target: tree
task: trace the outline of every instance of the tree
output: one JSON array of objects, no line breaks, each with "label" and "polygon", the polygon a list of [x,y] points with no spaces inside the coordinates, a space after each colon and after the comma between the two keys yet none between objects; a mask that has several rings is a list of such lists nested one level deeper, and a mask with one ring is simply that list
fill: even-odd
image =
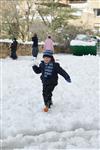
[{"label": "tree", "polygon": [[30,31],[30,26],[31,26],[34,20],[35,10],[33,9],[34,5],[34,1],[32,0],[25,0],[21,2],[23,3],[22,4],[20,8],[20,1],[19,4],[20,12],[19,12],[21,17],[19,18],[20,24],[20,33],[22,37],[23,40],[29,40],[30,38],[30,33],[29,29]]},{"label": "tree", "polygon": [[[7,38],[17,37],[23,40],[23,41],[28,40],[30,40],[33,31],[39,31],[40,36],[44,34],[41,33],[47,34],[45,33],[49,32],[56,36],[58,34],[59,30],[61,30],[67,26],[68,24],[68,20],[72,18],[74,19],[75,18],[72,13],[73,13],[73,11],[67,4],[63,4],[58,0],[35,0],[13,0],[9,1],[7,0],[3,0],[5,1],[1,1],[1,18],[2,22],[1,27],[2,25],[1,32],[2,37],[9,37]],[[39,28],[38,26],[39,24]]]},{"label": "tree", "polygon": [[[60,3],[60,0],[49,0],[49,3],[48,0],[41,0],[39,1],[38,1],[35,3],[37,7],[36,8],[37,11],[43,22],[48,28],[48,32],[51,32],[54,36],[57,36],[57,33],[59,36],[59,30],[61,30],[67,26],[70,19],[73,19],[78,18],[74,16],[73,13],[73,12],[77,11],[75,9],[71,9],[71,7],[66,3],[67,4]],[[55,35],[54,34],[55,32]]]},{"label": "tree", "polygon": [[19,31],[18,15],[16,8],[16,1],[13,1],[13,5],[12,6],[12,1],[1,1],[1,5],[0,8],[1,6],[0,12],[1,16],[0,17],[2,21],[1,22],[1,35],[4,37],[8,35],[11,37],[16,36],[14,37],[18,37],[19,33],[18,31]]},{"label": "tree", "polygon": [[34,14],[35,14],[33,8],[32,9],[33,5],[33,1],[31,0],[27,1],[29,0],[22,1],[24,0],[10,0],[12,1],[4,0],[6,1],[1,1],[1,18],[2,20],[1,27],[2,25],[1,32],[2,37],[6,37],[5,36],[10,38],[14,37],[18,37],[23,40],[28,40],[29,38],[29,28],[31,23],[32,25]]},{"label": "tree", "polygon": [[75,13],[75,9],[71,9],[71,7],[67,4],[60,3],[59,0],[56,0],[56,2],[53,0],[49,0],[49,3],[48,0],[42,0],[39,2],[34,4],[38,5],[37,6],[37,10],[43,21],[45,25],[50,26],[48,27],[53,27],[54,30],[67,24],[69,19],[72,19],[70,18],[74,19],[76,18],[73,14],[74,11]]}]

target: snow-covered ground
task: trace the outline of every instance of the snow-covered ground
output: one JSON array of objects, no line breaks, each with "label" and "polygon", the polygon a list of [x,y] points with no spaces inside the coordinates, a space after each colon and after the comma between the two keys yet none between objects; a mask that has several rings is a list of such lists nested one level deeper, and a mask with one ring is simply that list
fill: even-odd
[{"label": "snow-covered ground", "polygon": [[[2,84],[1,97],[1,118],[2,132],[0,140],[3,150],[55,150],[60,149],[67,150],[65,149],[83,150],[90,149],[95,150],[100,149],[100,92],[100,56],[81,56],[81,57],[69,55],[57,54],[59,55],[55,55],[56,61],[60,63],[63,68],[70,74],[72,80],[71,84],[66,82],[60,75],[59,78],[59,84],[55,89],[53,93],[53,104],[52,109],[47,113],[43,113],[42,109],[44,105],[42,95],[42,85],[39,76],[32,71],[32,66],[34,62],[31,56],[22,57],[21,55],[17,60],[13,60],[9,58],[3,59],[1,61],[1,80]],[[38,63],[42,59],[42,55],[40,53],[38,57]]]}]

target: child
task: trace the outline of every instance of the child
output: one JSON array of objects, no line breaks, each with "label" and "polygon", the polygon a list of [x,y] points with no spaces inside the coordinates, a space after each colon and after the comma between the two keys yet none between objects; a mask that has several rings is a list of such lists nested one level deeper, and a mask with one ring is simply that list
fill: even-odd
[{"label": "child", "polygon": [[44,51],[43,56],[43,62],[42,60],[39,66],[39,67],[35,65],[33,66],[32,67],[35,73],[39,74],[40,73],[42,74],[40,78],[41,78],[43,86],[43,97],[45,106],[44,111],[45,112],[47,112],[49,108],[50,108],[53,103],[52,102],[52,93],[55,87],[58,83],[58,74],[59,74],[64,77],[66,81],[71,82],[70,76],[60,67],[59,63],[57,63],[54,61],[53,52],[49,50],[45,50],[47,51]]}]

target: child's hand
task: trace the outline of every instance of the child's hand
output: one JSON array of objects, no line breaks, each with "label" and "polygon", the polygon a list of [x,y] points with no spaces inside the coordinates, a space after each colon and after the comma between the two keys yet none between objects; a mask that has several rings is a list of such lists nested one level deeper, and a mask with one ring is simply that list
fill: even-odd
[{"label": "child's hand", "polygon": [[71,79],[69,78],[68,77],[67,82],[71,83]]},{"label": "child's hand", "polygon": [[38,66],[39,64],[37,60],[34,60],[33,65],[34,66]]}]

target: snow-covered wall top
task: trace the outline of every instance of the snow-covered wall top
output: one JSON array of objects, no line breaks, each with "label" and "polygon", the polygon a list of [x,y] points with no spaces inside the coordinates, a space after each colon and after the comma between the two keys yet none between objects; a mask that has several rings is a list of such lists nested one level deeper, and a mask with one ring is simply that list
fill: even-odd
[{"label": "snow-covered wall top", "polygon": [[[12,43],[13,42],[12,39],[0,39],[0,42],[3,43]],[[19,44],[32,44],[32,41],[28,41],[22,42],[21,40],[17,40]],[[41,43],[43,43],[42,41]]]},{"label": "snow-covered wall top", "polygon": [[12,40],[10,39],[0,39],[0,43],[4,42],[5,43],[12,43]]},{"label": "snow-covered wall top", "polygon": [[[12,39],[0,39],[0,43],[7,43],[11,44],[13,42]],[[19,44],[33,44],[33,42],[31,41],[26,41],[24,42],[20,40],[17,40]],[[44,45],[44,41],[40,41],[42,42],[39,42],[39,45]],[[55,42],[54,45],[59,45],[59,44]]]}]

